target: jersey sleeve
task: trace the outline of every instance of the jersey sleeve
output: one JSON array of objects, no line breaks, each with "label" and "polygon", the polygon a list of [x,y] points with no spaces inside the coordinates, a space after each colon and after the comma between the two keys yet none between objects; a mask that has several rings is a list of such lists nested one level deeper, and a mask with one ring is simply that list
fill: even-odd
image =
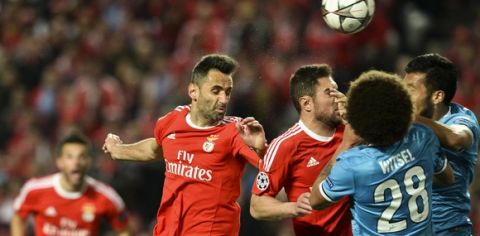
[{"label": "jersey sleeve", "polygon": [[345,160],[346,153],[350,152],[348,151],[339,156],[335,165],[331,169],[330,173],[324,181],[322,181],[318,187],[320,192],[325,199],[331,202],[335,202],[341,199],[342,197],[354,194],[355,188],[354,184],[355,182],[353,168],[350,169],[349,162]]},{"label": "jersey sleeve", "polygon": [[265,195],[275,197],[282,188],[289,172],[290,166],[290,158],[292,155],[291,151],[294,149],[289,143],[285,142],[278,143],[277,140],[274,140],[267,150],[263,162],[262,166],[259,173],[258,173],[252,188],[252,193],[258,195]]},{"label": "jersey sleeve", "polygon": [[156,141],[158,145],[161,145],[163,137],[165,136],[164,131],[166,128],[168,124],[170,124],[175,115],[175,111],[172,111],[159,118],[156,123],[154,130],[154,136]]},{"label": "jersey sleeve", "polygon": [[260,159],[257,153],[251,148],[245,144],[239,133],[238,133],[235,128],[233,140],[233,151],[235,156],[239,156],[247,161],[253,166],[257,169],[259,167]]},{"label": "jersey sleeve", "polygon": [[465,126],[470,129],[474,136],[474,140],[478,140],[480,132],[478,123],[476,121],[465,115],[457,115],[450,119],[447,123],[447,125],[461,125]]},{"label": "jersey sleeve", "polygon": [[446,169],[448,162],[446,156],[441,147],[440,144],[439,140],[435,134],[430,129],[431,133],[431,140],[430,144],[426,145],[427,146],[433,148],[434,157],[433,158],[434,173],[437,174],[441,173]]},{"label": "jersey sleeve", "polygon": [[107,220],[111,226],[114,230],[119,231],[123,230],[127,227],[128,221],[128,216],[127,212],[125,208],[125,205],[122,199],[114,189],[106,185],[104,186],[108,192],[108,198],[107,198],[109,202],[110,203],[106,204],[107,208],[107,212],[106,216]]},{"label": "jersey sleeve", "polygon": [[34,199],[35,197],[31,190],[32,190],[32,186],[33,184],[32,180],[31,180],[26,183],[23,186],[20,191],[20,194],[15,198],[13,208],[15,213],[19,215],[22,219],[24,219],[30,214],[35,212],[36,201]]}]

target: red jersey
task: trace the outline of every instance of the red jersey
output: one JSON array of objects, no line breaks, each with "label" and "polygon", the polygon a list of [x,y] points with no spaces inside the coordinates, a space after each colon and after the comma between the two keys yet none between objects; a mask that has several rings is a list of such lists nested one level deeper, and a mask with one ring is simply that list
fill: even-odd
[{"label": "red jersey", "polygon": [[158,144],[162,146],[166,167],[164,188],[160,207],[157,214],[157,223],[154,229],[154,235],[239,235],[240,207],[236,201],[240,193],[240,182],[246,160],[256,167],[259,162],[259,156],[245,144],[235,126],[235,122],[241,119],[236,117],[225,117],[221,124],[211,127],[197,127],[190,120],[190,106],[180,106],[158,120],[156,126],[154,135]]},{"label": "red jersey", "polygon": [[[264,157],[264,164],[256,179],[252,192],[257,195],[265,195],[275,197],[284,186],[289,202],[296,202],[299,195],[306,192],[310,192],[310,188],[314,183],[315,179],[324,167],[327,164],[341,142],[344,126],[339,126],[332,137],[323,137],[316,134],[299,121],[283,134],[272,141]],[[294,228],[296,235],[351,235],[351,217],[349,211],[349,198],[343,198],[342,200],[323,210],[314,210],[311,214],[293,219]]]},{"label": "red jersey", "polygon": [[100,223],[105,218],[115,230],[123,230],[127,225],[127,217],[122,199],[112,188],[87,176],[86,185],[82,192],[68,192],[62,189],[60,185],[60,174],[58,173],[41,178],[35,178],[28,181],[22,188],[14,203],[14,209],[19,216],[24,220],[30,213],[35,217],[35,235],[70,235],[89,236],[98,235],[99,231]]}]

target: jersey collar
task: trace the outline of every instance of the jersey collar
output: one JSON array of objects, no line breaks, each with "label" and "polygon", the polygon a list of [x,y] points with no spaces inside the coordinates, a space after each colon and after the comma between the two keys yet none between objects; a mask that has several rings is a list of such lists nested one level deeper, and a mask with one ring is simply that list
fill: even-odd
[{"label": "jersey collar", "polygon": [[209,129],[214,127],[216,126],[209,126],[203,127],[195,125],[191,120],[191,118],[190,113],[188,113],[185,118],[187,124],[193,128],[198,129],[204,130]]},{"label": "jersey collar", "polygon": [[86,182],[84,185],[84,186],[81,191],[77,192],[71,192],[64,190],[61,186],[60,181],[61,175],[62,174],[58,173],[53,176],[53,185],[56,193],[60,195],[62,197],[68,199],[76,199],[80,198],[85,191],[87,184]]},{"label": "jersey collar", "polygon": [[328,137],[326,136],[322,136],[317,134],[311,130],[307,127],[306,126],[301,120],[298,121],[299,125],[304,132],[309,136],[314,139],[318,141],[324,142],[328,142],[332,140],[334,136],[336,131],[334,131],[332,136]]}]

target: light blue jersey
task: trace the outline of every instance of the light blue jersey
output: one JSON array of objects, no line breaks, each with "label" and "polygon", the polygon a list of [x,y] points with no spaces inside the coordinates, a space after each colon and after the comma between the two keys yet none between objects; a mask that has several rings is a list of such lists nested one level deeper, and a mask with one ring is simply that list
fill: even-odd
[{"label": "light blue jersey", "polygon": [[[473,174],[477,158],[480,132],[479,124],[473,112],[460,105],[451,103],[450,107],[450,111],[438,121],[447,125],[463,125],[469,128],[472,132],[474,137],[472,145],[469,148],[459,152],[454,152],[444,148],[444,151],[450,164],[454,173],[454,184],[443,187],[433,189],[433,217],[432,219],[435,232],[440,233],[459,226],[472,226],[468,217],[470,210],[470,196],[468,190],[473,178]],[[450,234],[448,231],[444,233]]]},{"label": "light blue jersey", "polygon": [[346,195],[351,196],[352,228],[354,235],[432,235],[431,211],[432,187],[432,178],[434,174],[442,172],[446,167],[447,163],[442,154],[438,139],[431,129],[419,124],[413,124],[404,138],[388,147],[377,147],[364,145],[353,148],[339,155],[337,162],[332,169],[329,176],[320,184],[320,191],[324,198],[330,201],[335,201]]}]

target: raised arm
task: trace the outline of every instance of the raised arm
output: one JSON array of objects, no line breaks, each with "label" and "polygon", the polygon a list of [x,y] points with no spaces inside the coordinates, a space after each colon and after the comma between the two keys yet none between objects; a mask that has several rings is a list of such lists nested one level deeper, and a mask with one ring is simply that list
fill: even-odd
[{"label": "raised arm", "polygon": [[338,147],[328,163],[323,169],[316,179],[312,187],[312,191],[310,197],[310,203],[313,209],[319,210],[328,207],[332,203],[323,197],[323,196],[320,192],[320,184],[326,179],[329,174],[331,169],[335,165],[337,156],[344,151],[345,151],[358,144],[362,141],[354,132],[352,128],[347,124],[345,128],[344,134],[342,142]]},{"label": "raised arm", "polygon": [[265,195],[259,196],[255,194],[252,194],[250,205],[250,212],[253,218],[260,220],[270,220],[274,221],[288,218],[292,218],[309,214],[312,212],[312,209],[309,202],[310,192],[306,192],[301,194],[298,198],[296,202],[283,202],[273,197]]},{"label": "raised arm", "polygon": [[425,125],[426,125],[432,129],[439,139],[442,146],[455,151],[460,151],[468,148],[472,145],[473,139],[473,134],[471,130],[467,127],[463,125],[446,125],[432,119],[427,118],[419,115],[416,116],[416,121]]},{"label": "raised arm", "polygon": [[12,218],[11,220],[10,229],[10,235],[13,236],[24,236],[25,234],[25,223],[23,219],[17,214],[15,213]]},{"label": "raised arm", "polygon": [[113,134],[108,134],[103,147],[104,152],[111,155],[112,159],[117,160],[149,161],[163,159],[162,150],[161,146],[159,146],[154,138],[148,138],[135,143],[129,144],[124,144],[118,136]]}]

